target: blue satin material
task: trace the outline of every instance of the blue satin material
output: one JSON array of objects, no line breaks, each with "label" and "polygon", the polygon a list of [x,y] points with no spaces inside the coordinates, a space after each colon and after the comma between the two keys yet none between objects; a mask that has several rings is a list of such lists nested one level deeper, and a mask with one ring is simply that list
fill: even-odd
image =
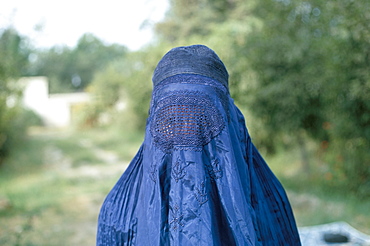
[{"label": "blue satin material", "polygon": [[[159,88],[155,88],[146,129],[145,140],[131,163],[106,198],[100,212],[98,224],[97,245],[101,246],[126,245],[160,246],[173,245],[189,246],[194,245],[295,245],[301,245],[292,211],[284,189],[269,168],[252,142],[245,125],[244,118],[227,92],[221,98],[216,88],[203,83],[184,83],[191,78],[181,78],[179,83],[168,83]],[[181,145],[181,139],[173,145],[163,145],[159,142],[154,142],[152,125],[157,112],[156,105],[163,98],[176,93],[191,95],[195,93],[207,96],[211,102],[209,107],[215,107],[221,117],[212,119],[223,121],[219,128],[215,129],[215,134],[205,142]],[[191,74],[196,79],[212,83],[211,79]],[[175,76],[174,81],[180,78]]]}]

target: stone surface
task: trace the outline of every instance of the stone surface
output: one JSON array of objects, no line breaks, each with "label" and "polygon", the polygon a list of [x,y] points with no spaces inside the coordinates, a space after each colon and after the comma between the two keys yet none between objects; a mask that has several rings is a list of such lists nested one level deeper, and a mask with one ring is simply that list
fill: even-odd
[{"label": "stone surface", "polygon": [[335,222],[333,223],[320,225],[307,227],[303,227],[299,228],[299,231],[302,243],[302,246],[324,246],[328,245],[337,246],[370,246],[370,236],[360,232],[348,224],[344,222]]}]

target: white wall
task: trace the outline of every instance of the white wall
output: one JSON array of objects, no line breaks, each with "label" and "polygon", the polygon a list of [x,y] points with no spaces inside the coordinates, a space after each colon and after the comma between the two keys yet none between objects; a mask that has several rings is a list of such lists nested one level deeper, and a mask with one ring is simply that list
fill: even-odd
[{"label": "white wall", "polygon": [[19,82],[24,86],[23,95],[23,103],[25,107],[32,110],[44,119],[46,118],[49,110],[48,105],[48,82],[46,77],[31,77],[27,78],[22,78]]},{"label": "white wall", "polygon": [[72,105],[87,102],[91,99],[87,93],[67,93],[65,94],[51,94],[49,97],[49,110],[48,117],[49,125],[60,127],[65,127],[70,125],[72,120],[71,109]]},{"label": "white wall", "polygon": [[25,107],[30,109],[37,113],[43,120],[46,126],[55,127],[68,127],[71,123],[71,109],[72,105],[79,103],[84,103],[90,101],[90,96],[86,93],[48,94],[48,81],[46,77],[26,77],[28,78],[23,78],[19,81],[24,85],[23,98],[23,103]]}]

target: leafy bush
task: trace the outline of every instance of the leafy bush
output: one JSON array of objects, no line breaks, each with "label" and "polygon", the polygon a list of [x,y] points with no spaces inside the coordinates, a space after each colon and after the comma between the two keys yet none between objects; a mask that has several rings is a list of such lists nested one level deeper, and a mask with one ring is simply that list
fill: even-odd
[{"label": "leafy bush", "polygon": [[2,129],[0,147],[0,164],[3,159],[9,154],[14,146],[20,144],[25,138],[27,134],[27,129],[31,126],[38,126],[42,125],[42,121],[40,117],[32,111],[24,108],[19,107],[15,109],[12,109],[12,115],[9,119],[8,124]]}]

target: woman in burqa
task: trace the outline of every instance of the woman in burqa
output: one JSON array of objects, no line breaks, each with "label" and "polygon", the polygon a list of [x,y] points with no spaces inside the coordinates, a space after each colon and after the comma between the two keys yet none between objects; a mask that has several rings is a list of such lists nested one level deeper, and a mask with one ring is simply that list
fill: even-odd
[{"label": "woman in burqa", "polygon": [[202,45],[173,48],[160,60],[154,72],[152,99],[147,122],[144,142],[126,170],[106,198],[100,212],[98,223],[97,245],[102,246],[128,245],[151,246],[177,245],[181,246],[202,245],[242,246],[247,245],[300,245],[299,237],[290,204],[283,188],[269,168],[252,142],[246,127],[243,115],[234,104],[228,89],[228,73],[224,65],[214,51]]}]

